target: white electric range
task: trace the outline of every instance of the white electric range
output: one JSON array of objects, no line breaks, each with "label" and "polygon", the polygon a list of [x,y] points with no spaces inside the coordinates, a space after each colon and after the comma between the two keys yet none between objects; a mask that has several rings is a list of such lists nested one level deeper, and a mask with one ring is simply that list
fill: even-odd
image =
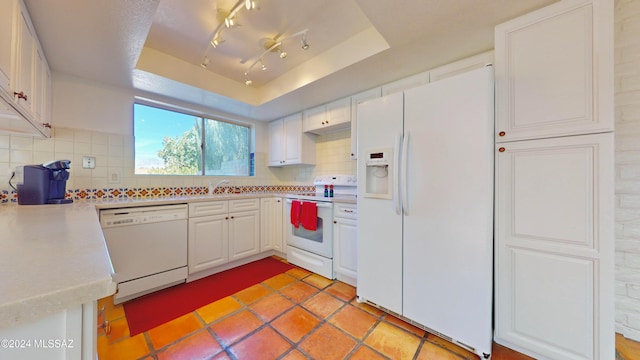
[{"label": "white electric range", "polygon": [[[330,279],[334,279],[333,270],[333,201],[340,199],[355,199],[357,194],[357,180],[355,175],[329,175],[316,177],[314,181],[315,193],[286,194],[286,213],[290,220],[286,229],[287,247],[286,245],[287,260],[291,263],[316,273]],[[300,203],[313,203],[317,212],[315,228],[306,229],[302,224],[294,225],[295,220],[291,216],[292,204]],[[333,196],[330,195],[331,187],[333,187]],[[327,191],[325,197],[325,186]]]}]

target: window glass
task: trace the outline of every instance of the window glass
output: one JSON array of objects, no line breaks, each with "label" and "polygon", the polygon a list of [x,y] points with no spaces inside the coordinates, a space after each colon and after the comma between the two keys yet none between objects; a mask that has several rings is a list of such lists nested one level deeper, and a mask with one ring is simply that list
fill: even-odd
[{"label": "window glass", "polygon": [[250,139],[250,127],[196,116],[141,104],[134,104],[135,169],[135,174],[196,175],[245,176],[250,175],[250,151],[249,147]]},{"label": "window glass", "polygon": [[208,119],[204,119],[205,137],[204,145],[205,161],[205,175],[236,175],[249,176],[249,128],[244,126]]}]

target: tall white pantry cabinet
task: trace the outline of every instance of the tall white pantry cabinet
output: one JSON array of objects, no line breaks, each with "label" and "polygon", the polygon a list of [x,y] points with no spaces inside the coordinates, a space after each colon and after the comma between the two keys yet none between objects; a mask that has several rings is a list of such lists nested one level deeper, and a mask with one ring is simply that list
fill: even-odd
[{"label": "tall white pantry cabinet", "polygon": [[613,0],[564,0],[497,26],[495,34],[496,110],[495,289],[495,341],[536,358],[555,359],[613,359],[615,355],[614,322],[614,205]]}]

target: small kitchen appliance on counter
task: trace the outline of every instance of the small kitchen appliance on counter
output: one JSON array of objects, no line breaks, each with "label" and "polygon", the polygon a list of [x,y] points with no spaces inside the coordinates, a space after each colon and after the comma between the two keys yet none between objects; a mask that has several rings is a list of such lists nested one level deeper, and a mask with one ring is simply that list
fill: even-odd
[{"label": "small kitchen appliance on counter", "polygon": [[69,177],[70,160],[57,160],[41,165],[27,165],[22,168],[22,182],[17,185],[18,204],[23,205],[60,204],[71,203],[72,199],[65,199],[66,187],[66,182]]}]

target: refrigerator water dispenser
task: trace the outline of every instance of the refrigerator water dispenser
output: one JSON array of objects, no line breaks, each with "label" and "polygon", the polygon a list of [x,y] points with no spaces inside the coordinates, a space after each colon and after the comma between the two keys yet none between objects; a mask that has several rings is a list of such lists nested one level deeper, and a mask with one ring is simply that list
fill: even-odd
[{"label": "refrigerator water dispenser", "polygon": [[393,151],[390,147],[385,149],[378,149],[366,151],[366,168],[365,191],[365,197],[385,199],[392,199],[392,178],[391,174],[393,167],[392,156]]}]

